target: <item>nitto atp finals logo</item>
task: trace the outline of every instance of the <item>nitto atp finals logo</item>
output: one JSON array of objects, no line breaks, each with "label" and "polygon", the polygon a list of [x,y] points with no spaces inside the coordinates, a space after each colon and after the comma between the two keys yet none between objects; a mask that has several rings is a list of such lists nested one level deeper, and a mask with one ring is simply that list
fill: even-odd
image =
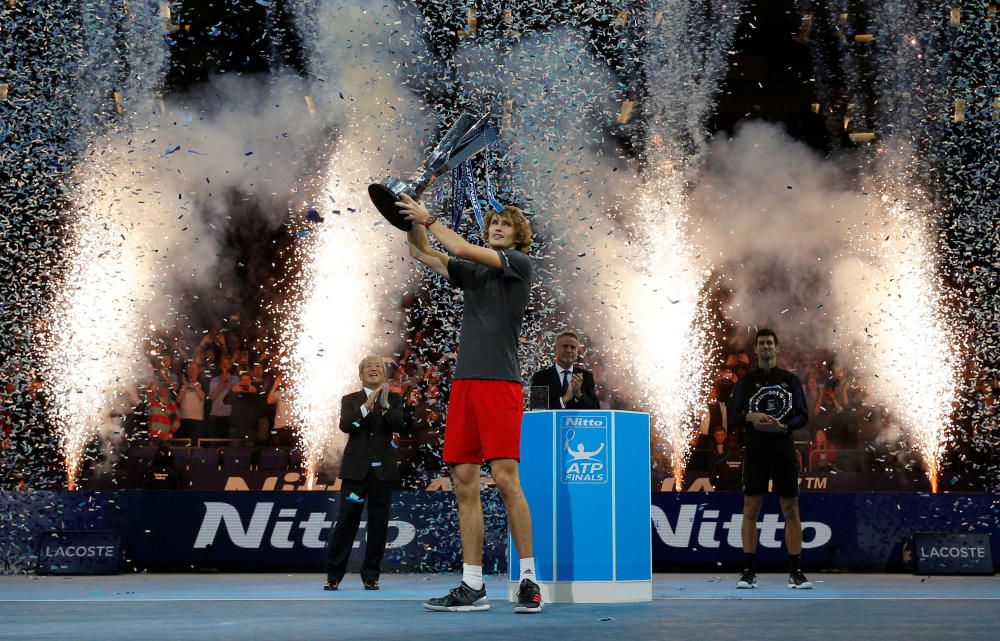
[{"label": "nitto atp finals logo", "polygon": [[560,457],[561,479],[563,483],[606,483],[608,478],[608,418],[603,416],[569,416],[560,416],[559,434],[561,446]]}]

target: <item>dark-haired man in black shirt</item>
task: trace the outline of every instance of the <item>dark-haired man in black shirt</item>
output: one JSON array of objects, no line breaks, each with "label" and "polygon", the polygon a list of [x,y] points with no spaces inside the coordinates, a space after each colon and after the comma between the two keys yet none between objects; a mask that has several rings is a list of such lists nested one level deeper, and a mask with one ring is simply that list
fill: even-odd
[{"label": "dark-haired man in black shirt", "polygon": [[742,533],[745,567],[737,584],[737,588],[754,588],[758,584],[753,562],[758,541],[757,521],[763,498],[770,481],[779,498],[785,521],[785,540],[790,560],[789,588],[808,589],[813,587],[800,569],[802,529],[798,503],[798,462],[791,433],[808,424],[808,412],[801,383],[794,374],[776,366],[778,339],[774,331],[763,328],[756,333],[754,347],[759,366],[739,380],[733,392],[728,409],[731,428],[743,430],[746,450],[742,470],[742,487],[744,498]]}]

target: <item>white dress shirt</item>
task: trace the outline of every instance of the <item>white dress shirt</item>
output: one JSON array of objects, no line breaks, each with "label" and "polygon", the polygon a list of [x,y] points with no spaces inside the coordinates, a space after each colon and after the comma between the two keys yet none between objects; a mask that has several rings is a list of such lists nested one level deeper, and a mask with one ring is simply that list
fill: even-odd
[{"label": "white dress shirt", "polygon": [[[568,381],[567,390],[572,383],[573,374],[573,370],[572,366],[567,369],[562,368],[557,362],[555,368],[561,385],[563,381],[563,372],[568,372],[568,376],[567,379]],[[564,410],[566,407],[565,402],[561,393],[559,399],[560,405]]]}]

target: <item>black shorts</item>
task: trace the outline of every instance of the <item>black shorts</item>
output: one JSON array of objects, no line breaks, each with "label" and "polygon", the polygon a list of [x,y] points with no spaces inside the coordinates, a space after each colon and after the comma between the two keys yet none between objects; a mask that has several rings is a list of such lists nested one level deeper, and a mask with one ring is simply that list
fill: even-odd
[{"label": "black shorts", "polygon": [[776,448],[753,448],[747,447],[741,470],[742,490],[745,495],[758,496],[768,493],[769,481],[773,483],[773,491],[781,498],[797,497],[799,493],[798,482],[799,464],[794,449]]}]

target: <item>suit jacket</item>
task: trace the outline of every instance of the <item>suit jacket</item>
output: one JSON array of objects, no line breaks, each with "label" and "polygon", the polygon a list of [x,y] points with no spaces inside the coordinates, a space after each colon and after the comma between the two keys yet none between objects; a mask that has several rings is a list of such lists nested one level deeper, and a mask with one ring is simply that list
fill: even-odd
[{"label": "suit jacket", "polygon": [[363,389],[342,397],[339,428],[350,436],[344,451],[340,475],[343,479],[360,481],[364,479],[373,463],[377,464],[374,468],[377,479],[385,481],[397,481],[399,478],[396,449],[392,442],[393,433],[407,432],[403,414],[403,398],[398,394],[389,392],[389,409],[384,411],[377,406],[363,418],[360,410],[368,397]]},{"label": "suit jacket", "polygon": [[[534,373],[530,382],[532,386],[547,386],[549,390],[549,410],[555,410],[562,409],[560,402],[562,394],[562,382],[554,365]],[[599,403],[597,399],[595,382],[592,372],[574,365],[573,371],[583,373],[583,380],[579,399],[572,399],[566,403],[566,409],[599,409]]]}]

